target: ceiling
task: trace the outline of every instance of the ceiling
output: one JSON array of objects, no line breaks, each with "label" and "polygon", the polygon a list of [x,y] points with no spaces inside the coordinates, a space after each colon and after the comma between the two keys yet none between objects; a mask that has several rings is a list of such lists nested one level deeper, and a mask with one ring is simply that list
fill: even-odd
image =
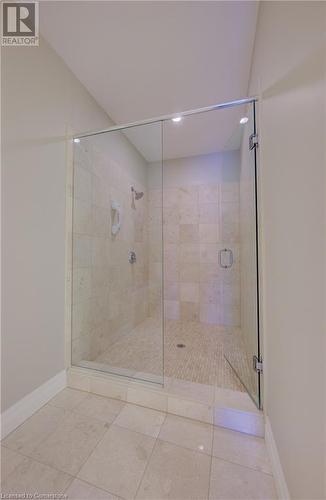
[{"label": "ceiling", "polygon": [[[56,2],[47,1],[40,4],[40,25],[42,34],[116,124],[121,124],[240,98],[247,96],[248,84],[259,2],[251,1],[146,2],[72,1]],[[210,113],[210,117],[202,120],[189,117],[178,125],[178,133],[168,132],[169,151],[165,157],[181,157],[218,151],[228,148],[229,140],[234,135],[242,110],[233,108],[223,112],[219,111]],[[129,136],[148,161],[155,161],[157,155],[148,128],[141,131],[128,131]],[[232,140],[232,148],[237,147],[236,141]]]}]

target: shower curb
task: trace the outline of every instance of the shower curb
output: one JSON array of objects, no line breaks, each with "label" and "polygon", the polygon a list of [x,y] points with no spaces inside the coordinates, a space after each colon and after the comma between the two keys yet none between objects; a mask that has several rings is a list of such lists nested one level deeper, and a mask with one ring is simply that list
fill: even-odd
[{"label": "shower curb", "polygon": [[[263,413],[257,409],[249,410],[241,404],[230,406],[227,401],[220,398],[216,399],[213,386],[211,397],[190,395],[184,396],[168,387],[157,386],[153,384],[124,378],[113,375],[96,372],[92,372],[86,368],[70,367],[67,373],[67,383],[68,387],[88,392],[106,397],[120,400],[148,408],[192,419],[201,422],[227,428],[263,438],[265,425]],[[231,391],[236,395],[238,391]]]}]

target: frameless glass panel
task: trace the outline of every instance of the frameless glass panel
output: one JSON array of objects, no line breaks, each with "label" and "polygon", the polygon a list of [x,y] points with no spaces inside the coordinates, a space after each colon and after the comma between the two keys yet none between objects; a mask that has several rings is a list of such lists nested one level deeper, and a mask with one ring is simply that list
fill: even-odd
[{"label": "frameless glass panel", "polygon": [[255,371],[253,364],[254,357],[260,358],[259,325],[258,258],[257,201],[257,175],[256,150],[254,146],[256,129],[255,122],[255,104],[250,104],[243,115],[243,123],[239,123],[231,139],[231,143],[237,135],[241,137],[240,156],[239,197],[239,249],[240,271],[240,327],[230,338],[225,354],[226,358],[240,379],[257,406],[261,407],[260,384],[260,374]]},{"label": "frameless glass panel", "polygon": [[74,143],[73,228],[72,339],[72,364],[156,383],[162,383],[163,379],[162,263],[162,155],[161,122],[90,136]]},{"label": "frameless glass panel", "polygon": [[[255,188],[255,173],[254,152],[248,150],[249,135],[253,132],[252,106],[239,105],[231,108],[217,110],[186,116],[179,120],[164,121],[163,175],[164,183],[163,197],[164,235],[165,375],[171,378],[238,391],[247,391],[258,404],[258,377],[252,366],[252,356],[258,354],[256,239]],[[246,123],[239,123],[243,117],[249,118]]]},{"label": "frameless glass panel", "polygon": [[[253,370],[252,359],[260,354],[259,344],[257,238],[256,151],[249,148],[249,139],[255,131],[254,106],[250,104],[189,115],[180,119],[129,127],[88,137],[75,144],[73,216],[72,364],[157,383],[163,383],[163,373],[172,386],[198,390],[198,384],[237,391],[248,391],[253,400],[260,406],[260,375]],[[163,267],[164,271],[164,351],[163,346]]]}]

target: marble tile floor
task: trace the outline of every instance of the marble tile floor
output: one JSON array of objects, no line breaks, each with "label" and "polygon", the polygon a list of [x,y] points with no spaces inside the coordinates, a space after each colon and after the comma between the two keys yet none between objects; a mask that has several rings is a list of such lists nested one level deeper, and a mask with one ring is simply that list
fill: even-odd
[{"label": "marble tile floor", "polygon": [[[124,335],[93,361],[106,365],[115,369],[128,369],[135,373],[144,372],[158,376],[163,374],[163,356],[164,354],[164,377],[220,387],[237,391],[245,391],[243,386],[224,357],[227,353],[237,368],[243,380],[249,381],[251,391],[255,392],[253,372],[246,358],[239,333],[239,329],[235,328],[216,325],[210,325],[197,322],[190,322],[170,320],[165,320],[164,349],[163,353],[163,340],[161,323],[157,317],[150,317],[127,334]],[[183,348],[177,347],[178,344],[183,344]]]},{"label": "marble tile floor", "polygon": [[158,500],[251,499],[264,500],[277,498],[271,468],[263,439],[236,432],[185,418],[76,390],[66,388],[3,440],[1,444],[1,491],[3,495],[16,493],[35,494],[64,494],[69,500],[88,500],[141,499]]}]

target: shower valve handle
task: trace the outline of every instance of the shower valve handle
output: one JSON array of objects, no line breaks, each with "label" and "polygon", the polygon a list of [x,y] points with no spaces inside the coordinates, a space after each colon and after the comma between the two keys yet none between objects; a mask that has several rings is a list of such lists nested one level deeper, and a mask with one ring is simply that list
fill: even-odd
[{"label": "shower valve handle", "polygon": [[134,251],[130,251],[128,255],[128,257],[129,263],[133,264],[136,263],[137,257],[136,258],[136,253]]}]

